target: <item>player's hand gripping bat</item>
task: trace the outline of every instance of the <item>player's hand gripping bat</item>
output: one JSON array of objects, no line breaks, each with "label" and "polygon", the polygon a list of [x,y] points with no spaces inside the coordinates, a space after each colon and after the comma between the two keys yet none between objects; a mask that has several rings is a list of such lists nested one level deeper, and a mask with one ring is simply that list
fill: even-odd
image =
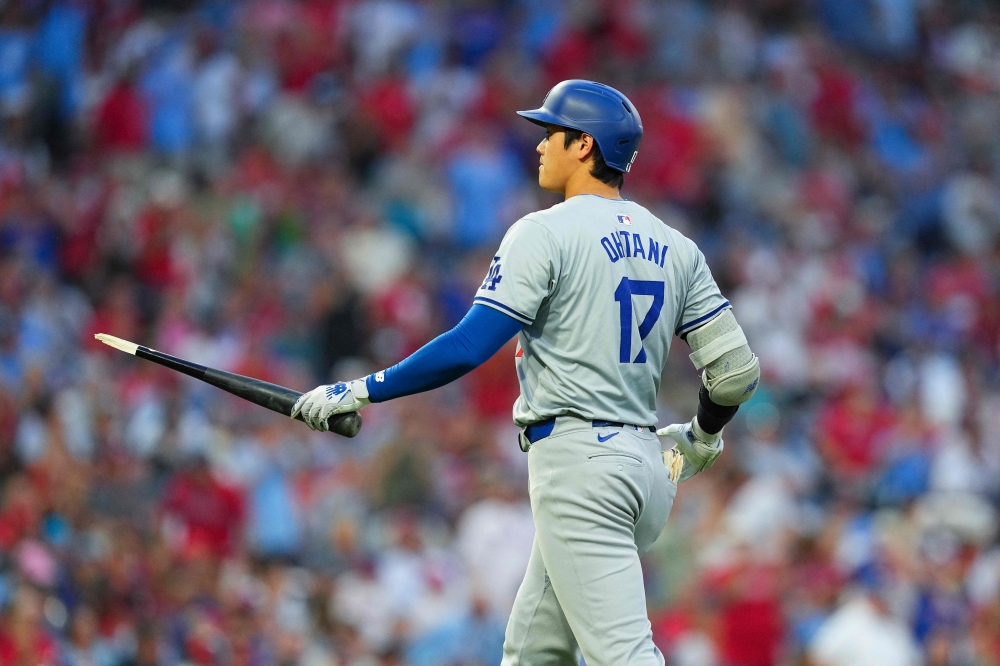
[{"label": "player's hand gripping bat", "polygon": [[[95,335],[96,339],[116,349],[153,362],[210,384],[251,402],[289,417],[295,403],[302,394],[291,389],[260,380],[204,366],[157,351],[107,334],[100,333]],[[362,418],[356,411],[332,416],[328,422],[330,431],[346,437],[353,437],[357,435],[362,425]],[[300,415],[294,418],[301,421]]]}]

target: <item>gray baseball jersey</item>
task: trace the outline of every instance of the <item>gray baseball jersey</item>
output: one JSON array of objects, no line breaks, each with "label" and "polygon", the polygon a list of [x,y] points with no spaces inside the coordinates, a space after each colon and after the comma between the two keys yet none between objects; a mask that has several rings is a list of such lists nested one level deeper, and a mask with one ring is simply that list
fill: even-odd
[{"label": "gray baseball jersey", "polygon": [[635,202],[608,199],[593,195],[577,195],[549,209],[527,215],[509,228],[474,301],[501,311],[526,324],[519,335],[515,362],[522,392],[514,406],[514,421],[521,427],[561,414],[645,426],[656,425],[655,400],[673,335],[680,335],[731,306],[722,296],[697,245]]}]

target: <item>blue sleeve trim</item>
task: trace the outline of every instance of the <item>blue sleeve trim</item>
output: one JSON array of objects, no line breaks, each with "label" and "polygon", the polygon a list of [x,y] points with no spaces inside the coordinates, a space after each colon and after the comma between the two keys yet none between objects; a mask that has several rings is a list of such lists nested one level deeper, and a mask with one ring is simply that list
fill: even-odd
[{"label": "blue sleeve trim", "polygon": [[722,305],[713,310],[707,314],[702,316],[683,325],[677,329],[676,334],[681,335],[699,324],[712,318],[731,305],[729,301],[725,301]]},{"label": "blue sleeve trim", "polygon": [[494,308],[475,303],[462,321],[453,329],[439,336],[407,358],[382,372],[367,376],[366,382],[371,402],[380,402],[437,388],[457,379],[480,365],[490,358],[524,327],[524,323]]},{"label": "blue sleeve trim", "polygon": [[527,316],[502,303],[488,298],[478,296],[474,298],[474,303],[480,303],[500,309],[519,319],[524,323],[529,324],[533,323],[533,318]]}]

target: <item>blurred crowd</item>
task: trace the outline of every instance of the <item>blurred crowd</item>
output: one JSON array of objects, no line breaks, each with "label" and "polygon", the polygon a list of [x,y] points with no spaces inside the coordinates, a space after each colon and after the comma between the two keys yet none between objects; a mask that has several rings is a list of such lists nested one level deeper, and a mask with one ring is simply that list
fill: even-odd
[{"label": "blurred crowd", "polygon": [[[552,83],[575,77],[599,79],[629,94],[642,114],[646,135],[623,192],[698,242],[762,362],[764,385],[725,431],[726,453],[714,468],[682,486],[666,530],[643,563],[655,639],[671,666],[994,666],[1000,663],[1000,125],[1000,8],[982,0],[7,0],[0,3],[0,663],[4,666],[356,666],[497,664],[504,627],[533,540],[526,467],[509,414],[517,389],[511,347],[453,386],[364,410],[364,431],[353,441],[325,434],[94,342],[101,331],[189,359],[303,390],[385,368],[457,322],[464,314],[506,227],[524,213],[556,203],[534,181],[539,130],[512,112],[537,106]],[[688,420],[695,410],[698,379],[677,340],[660,397],[660,424]]]}]

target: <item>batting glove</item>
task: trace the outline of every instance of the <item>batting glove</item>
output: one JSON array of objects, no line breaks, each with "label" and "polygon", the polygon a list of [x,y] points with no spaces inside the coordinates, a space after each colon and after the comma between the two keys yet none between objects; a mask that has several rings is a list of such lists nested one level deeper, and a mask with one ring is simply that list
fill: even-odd
[{"label": "batting glove", "polygon": [[359,379],[348,382],[341,382],[331,385],[323,385],[301,395],[293,407],[291,418],[301,414],[304,421],[311,429],[321,431],[329,431],[328,420],[331,416],[338,414],[357,411],[370,403],[368,392],[365,379]]},{"label": "batting glove", "polygon": [[[699,472],[711,467],[724,450],[724,443],[721,437],[721,433],[711,434],[705,432],[699,425],[695,416],[690,423],[682,424],[672,424],[664,428],[657,430],[657,435],[663,437],[670,437],[676,444],[675,448],[684,459],[683,467],[679,475],[675,480],[679,482],[687,480]],[[668,460],[674,463],[675,457],[668,458],[665,454],[664,461],[670,467]]]}]

